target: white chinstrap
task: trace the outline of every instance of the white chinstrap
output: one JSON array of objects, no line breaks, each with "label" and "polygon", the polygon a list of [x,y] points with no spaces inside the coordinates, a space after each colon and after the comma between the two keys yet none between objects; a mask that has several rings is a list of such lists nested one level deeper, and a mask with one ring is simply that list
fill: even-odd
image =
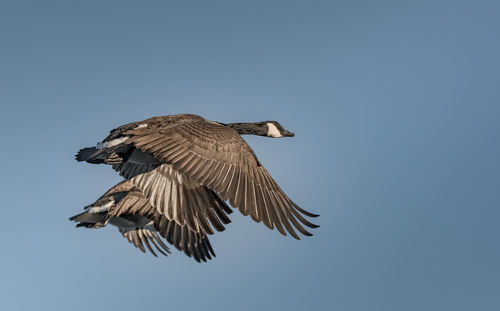
[{"label": "white chinstrap", "polygon": [[273,123],[267,123],[268,128],[268,132],[267,134],[268,136],[276,138],[283,137],[283,136],[278,129]]}]

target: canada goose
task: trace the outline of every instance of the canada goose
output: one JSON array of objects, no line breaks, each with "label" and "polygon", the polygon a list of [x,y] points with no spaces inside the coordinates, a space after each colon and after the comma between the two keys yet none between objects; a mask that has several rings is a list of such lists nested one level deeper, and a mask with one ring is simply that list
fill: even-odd
[{"label": "canada goose", "polygon": [[[116,226],[125,238],[141,251],[146,252],[145,246],[153,255],[157,256],[151,245],[166,257],[170,251],[158,235],[158,233],[178,249],[185,252],[188,257],[193,256],[196,261],[205,261],[215,255],[203,228],[196,227],[196,231],[190,230],[188,226],[179,225],[176,221],[171,221],[157,211],[149,202],[141,190],[136,187],[129,181],[125,180],[110,189],[94,203],[85,207],[85,211],[69,219],[78,223],[76,227],[100,228],[110,224]],[[218,217],[214,215],[207,217],[220,225],[219,219],[225,224],[230,223],[226,215],[232,212],[230,208],[215,195],[213,205],[198,214],[193,213],[199,225],[208,223],[207,219],[199,220],[215,212]],[[180,185],[186,191],[190,190]],[[204,189],[197,189],[204,192]]]},{"label": "canada goose", "polygon": [[[215,219],[210,218],[209,210],[214,209],[214,198],[220,204],[227,200],[244,215],[249,215],[257,222],[262,222],[270,229],[276,228],[282,235],[287,235],[287,230],[295,239],[300,239],[294,228],[307,236],[312,236],[302,225],[312,228],[319,227],[306,220],[303,215],[310,217],[318,216],[302,209],[285,194],[261,164],[253,151],[240,135],[248,134],[272,137],[291,137],[295,135],[286,130],[276,121],[267,121],[252,123],[231,123],[227,124],[206,120],[200,116],[189,114],[156,117],[123,125],[111,131],[108,136],[94,147],[81,149],[76,156],[77,160],[97,164],[102,163],[109,164],[135,187],[140,190],[157,212],[166,219],[192,231],[207,234],[213,233],[208,223],[203,224],[204,217],[199,217],[200,209],[209,214],[208,218],[216,230],[221,231],[225,228]],[[183,191],[186,189],[197,189],[197,191]]]}]

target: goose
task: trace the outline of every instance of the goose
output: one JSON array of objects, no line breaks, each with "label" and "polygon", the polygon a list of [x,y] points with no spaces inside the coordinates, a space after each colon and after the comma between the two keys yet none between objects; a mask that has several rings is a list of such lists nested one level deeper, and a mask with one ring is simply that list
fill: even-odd
[{"label": "goose", "polygon": [[[208,238],[203,230],[193,231],[189,230],[187,226],[181,226],[174,221],[170,221],[156,210],[149,202],[142,191],[135,187],[130,181],[126,180],[112,187],[95,202],[85,207],[85,211],[70,218],[71,221],[78,222],[77,227],[100,228],[110,224],[118,228],[119,232],[131,243],[143,252],[150,251],[154,256],[158,256],[154,249],[166,256],[171,251],[158,235],[159,234],[178,249],[199,262],[211,259],[215,254]],[[216,213],[221,221],[225,224],[230,223],[227,215],[233,211],[215,195],[212,208],[198,217],[204,217],[207,212]],[[206,223],[206,220],[198,222]],[[205,189],[197,189],[203,191]]]},{"label": "goose", "polygon": [[[123,177],[134,189],[138,189],[163,221],[173,222],[186,230],[202,235],[213,234],[213,230],[222,231],[229,219],[219,218],[221,209],[228,215],[226,201],[246,216],[250,216],[253,220],[279,232],[283,235],[289,234],[296,239],[301,239],[295,230],[306,236],[313,235],[303,227],[314,228],[320,227],[305,218],[319,216],[301,208],[288,197],[270,175],[241,135],[257,135],[275,138],[284,137],[294,137],[293,133],[286,130],[276,121],[266,121],[250,123],[224,123],[207,120],[200,116],[191,114],[179,114],[149,118],[142,121],[129,123],[112,130],[106,138],[95,146],[81,149],[75,157],[77,161],[83,161],[94,164],[108,164]],[[158,225],[153,222],[153,226],[158,231]]]}]

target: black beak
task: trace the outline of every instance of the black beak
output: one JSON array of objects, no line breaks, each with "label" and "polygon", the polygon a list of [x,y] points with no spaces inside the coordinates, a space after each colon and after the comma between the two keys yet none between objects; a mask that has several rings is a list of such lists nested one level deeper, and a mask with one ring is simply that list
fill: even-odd
[{"label": "black beak", "polygon": [[295,134],[286,130],[284,130],[283,135],[282,133],[283,137],[294,137]]}]

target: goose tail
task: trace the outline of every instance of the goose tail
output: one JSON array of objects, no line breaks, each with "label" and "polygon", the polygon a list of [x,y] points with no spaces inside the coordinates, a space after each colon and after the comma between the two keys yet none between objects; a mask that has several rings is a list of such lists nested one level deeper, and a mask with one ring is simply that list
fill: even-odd
[{"label": "goose tail", "polygon": [[97,152],[97,148],[95,147],[89,147],[81,149],[80,149],[76,155],[75,154],[75,159],[80,162],[87,161],[92,158],[93,155]]},{"label": "goose tail", "polygon": [[118,164],[122,163],[124,159],[119,155],[112,148],[108,149],[108,148],[99,149],[95,147],[89,147],[81,149],[75,156],[75,159],[80,162],[84,161],[88,163],[95,164],[101,164],[103,163],[112,165],[114,164]]}]

